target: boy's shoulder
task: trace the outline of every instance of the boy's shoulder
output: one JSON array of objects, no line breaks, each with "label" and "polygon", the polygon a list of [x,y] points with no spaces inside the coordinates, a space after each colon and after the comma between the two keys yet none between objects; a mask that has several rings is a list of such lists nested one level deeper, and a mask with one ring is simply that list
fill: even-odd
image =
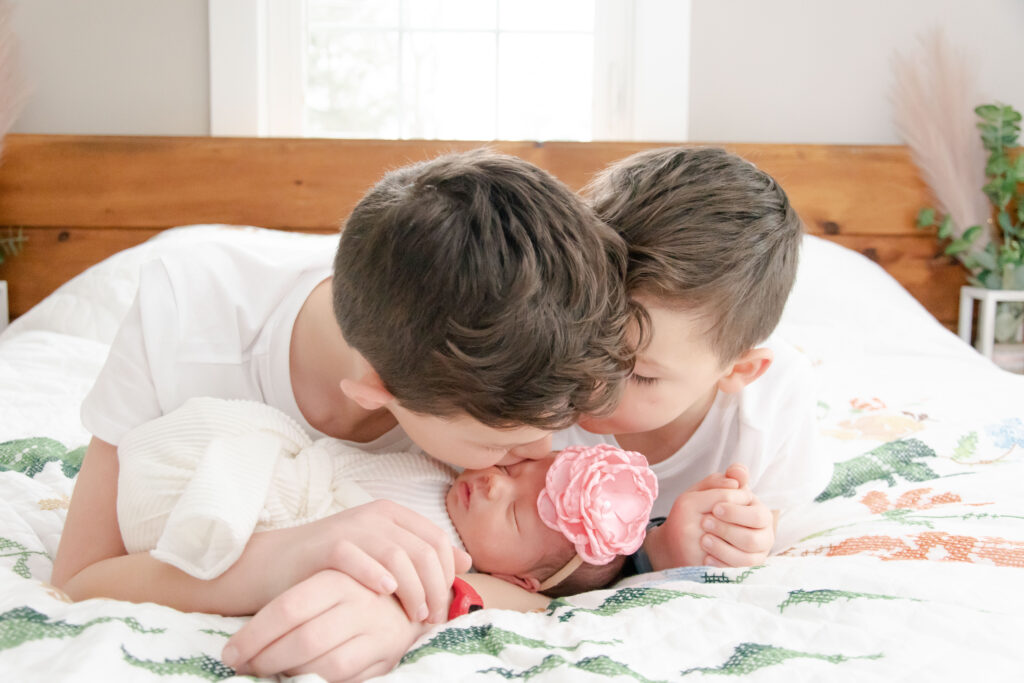
[{"label": "boy's shoulder", "polygon": [[795,346],[782,337],[774,336],[760,346],[768,348],[773,352],[773,362],[763,375],[737,393],[726,396],[726,403],[733,403],[733,419],[741,426],[763,432],[779,433],[795,422],[793,418],[811,413],[816,402],[816,380],[811,360]]},{"label": "boy's shoulder", "polygon": [[311,248],[313,244],[279,245],[271,248],[266,244],[244,240],[172,245],[141,266],[138,294],[144,330],[151,334],[155,331],[185,340],[197,338],[207,343],[226,333],[231,337],[251,341],[275,310],[306,281],[318,280],[331,275],[333,252],[328,248]]}]

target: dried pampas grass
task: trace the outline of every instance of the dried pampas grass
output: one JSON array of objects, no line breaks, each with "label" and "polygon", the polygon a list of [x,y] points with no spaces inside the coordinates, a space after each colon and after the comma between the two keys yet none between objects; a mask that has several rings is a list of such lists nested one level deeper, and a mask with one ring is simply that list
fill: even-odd
[{"label": "dried pampas grass", "polygon": [[[939,29],[921,36],[919,50],[910,56],[894,55],[894,85],[891,93],[895,124],[924,180],[933,194],[939,208],[953,220],[953,237],[960,237],[969,226],[981,225],[986,232],[990,230],[991,206],[981,188],[985,183],[986,156],[975,124],[977,120],[974,109],[981,101],[972,83],[973,75],[962,52],[953,48]],[[974,243],[984,247],[986,239]]]},{"label": "dried pampas grass", "polygon": [[25,88],[18,68],[17,59],[16,40],[13,28],[13,7],[9,0],[0,0],[0,155],[3,149],[3,138],[11,129],[24,103],[25,97]]}]

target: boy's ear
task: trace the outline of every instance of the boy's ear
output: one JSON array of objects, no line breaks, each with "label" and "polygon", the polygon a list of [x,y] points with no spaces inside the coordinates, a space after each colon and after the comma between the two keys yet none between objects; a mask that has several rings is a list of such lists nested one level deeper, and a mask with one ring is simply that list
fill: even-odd
[{"label": "boy's ear", "polygon": [[725,393],[733,393],[738,392],[761,376],[771,365],[774,355],[772,351],[767,348],[761,347],[748,350],[733,362],[719,381],[718,388]]},{"label": "boy's ear", "polygon": [[367,371],[357,379],[343,379],[340,383],[340,387],[343,393],[363,408],[367,410],[376,410],[385,406],[394,400],[394,396],[385,388],[378,374],[371,368],[367,367]]},{"label": "boy's ear", "polygon": [[525,590],[532,593],[538,593],[541,582],[535,577],[529,575],[523,576],[495,573],[491,576],[504,580]]}]

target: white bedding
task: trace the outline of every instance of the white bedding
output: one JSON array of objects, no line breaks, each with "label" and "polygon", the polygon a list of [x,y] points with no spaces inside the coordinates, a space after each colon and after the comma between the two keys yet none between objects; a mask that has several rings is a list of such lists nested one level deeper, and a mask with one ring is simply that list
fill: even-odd
[{"label": "white bedding", "polygon": [[[814,361],[819,382],[820,456],[837,463],[835,479],[818,501],[786,512],[780,521],[776,554],[761,568],[722,571],[694,568],[636,577],[615,588],[554,602],[547,613],[522,614],[487,609],[461,618],[419,640],[388,680],[701,680],[729,676],[754,681],[843,680],[1020,680],[1024,624],[1024,378],[1000,371],[947,331],[874,263],[830,243],[807,237],[798,282],[780,330]],[[216,680],[233,675],[217,658],[225,639],[244,621],[107,600],[69,604],[47,582],[86,433],[79,422],[78,407],[133,296],[137,266],[172,240],[249,239],[272,248],[282,240],[306,240],[311,248],[331,248],[332,238],[209,226],[178,229],[112,258],[68,283],[0,334],[0,481],[0,679],[15,681],[94,680]]]}]

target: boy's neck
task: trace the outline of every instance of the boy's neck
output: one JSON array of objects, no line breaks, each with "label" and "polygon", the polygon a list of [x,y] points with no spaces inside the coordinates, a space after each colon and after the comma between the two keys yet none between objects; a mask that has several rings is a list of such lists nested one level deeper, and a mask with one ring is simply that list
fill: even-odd
[{"label": "boy's neck", "polygon": [[650,464],[657,464],[670,458],[684,446],[695,433],[707,415],[717,396],[718,390],[717,384],[700,400],[695,403],[681,415],[662,427],[646,432],[616,435],[616,440],[623,449],[637,451],[644,454]]},{"label": "boy's neck", "polygon": [[331,296],[331,279],[326,279],[315,287],[306,300],[297,317],[293,328],[289,352],[290,373],[293,393],[299,409],[311,426],[328,436],[358,442],[368,442],[384,434],[398,423],[387,408],[371,411],[364,409],[345,395],[339,387],[342,379],[355,379],[362,370],[357,352],[346,344],[334,315]]}]

